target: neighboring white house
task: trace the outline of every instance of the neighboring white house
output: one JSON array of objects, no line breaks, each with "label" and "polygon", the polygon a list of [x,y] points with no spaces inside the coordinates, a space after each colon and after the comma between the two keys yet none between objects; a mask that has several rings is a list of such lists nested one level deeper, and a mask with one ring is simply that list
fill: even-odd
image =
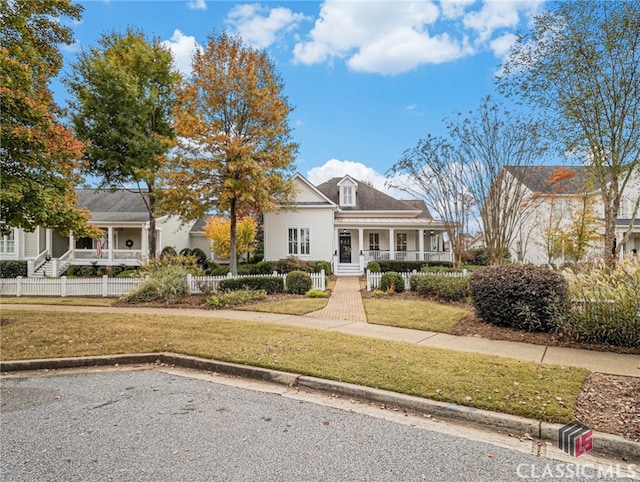
[{"label": "neighboring white house", "polygon": [[[513,176],[527,189],[526,204],[523,208],[526,213],[518,226],[514,244],[510,247],[511,259],[538,264],[554,263],[559,264],[572,261],[562,248],[549,259],[552,249],[548,249],[550,238],[550,233],[554,230],[567,231],[572,222],[572,213],[579,212],[585,198],[591,199],[594,217],[597,221],[597,229],[598,239],[594,240],[586,257],[591,258],[601,258],[604,248],[602,244],[604,239],[604,208],[599,189],[591,185],[586,169],[581,166],[536,166],[532,167],[506,167],[507,175]],[[640,194],[640,174],[632,179],[624,192],[617,221],[616,242],[622,243],[620,257],[640,253],[640,220],[636,217],[632,224],[633,209]]]},{"label": "neighboring white house", "polygon": [[[79,207],[87,208],[91,214],[90,222],[104,232],[103,238],[99,240],[88,238],[76,238],[72,235],[64,236],[52,229],[38,228],[33,232],[26,232],[15,227],[8,236],[0,237],[0,259],[27,260],[29,276],[41,274],[56,276],[62,273],[70,265],[121,266],[138,266],[147,258],[148,247],[149,216],[143,197],[138,193],[122,190],[112,192],[90,189],[76,190]],[[165,246],[170,246],[179,251],[184,248],[199,247],[210,256],[210,243],[202,231],[203,222],[182,223],[178,217],[163,216],[156,219],[157,246],[158,254]]]},{"label": "neighboring white house", "polygon": [[312,184],[299,173],[293,177],[297,195],[291,206],[282,206],[279,210],[264,214],[264,260],[276,260],[292,256],[305,260],[320,260],[332,262],[334,274],[362,274],[369,261],[385,260],[428,261],[452,261],[451,253],[445,250],[444,223],[432,218],[423,201],[415,200],[404,201],[396,199],[348,175],[341,178],[334,178],[317,186]]}]

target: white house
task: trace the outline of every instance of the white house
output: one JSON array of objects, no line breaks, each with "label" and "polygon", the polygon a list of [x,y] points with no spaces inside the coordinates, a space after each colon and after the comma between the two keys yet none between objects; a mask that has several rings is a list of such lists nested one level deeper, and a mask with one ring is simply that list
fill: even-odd
[{"label": "white house", "polygon": [[[56,276],[64,272],[69,265],[122,266],[138,266],[147,258],[148,248],[149,216],[143,197],[138,193],[122,190],[112,192],[89,189],[81,189],[76,191],[79,207],[87,208],[91,214],[90,222],[105,232],[101,241],[90,238],[77,238],[72,235],[64,236],[55,230],[37,227],[34,232],[26,232],[15,227],[8,236],[0,236],[0,259],[27,260],[28,276],[43,274]],[[179,251],[184,248],[200,247],[205,253],[210,254],[210,243],[202,231],[203,222],[182,223],[178,217],[163,216],[156,219],[156,228],[158,252],[168,245]]]},{"label": "white house", "polygon": [[299,174],[293,177],[297,194],[291,206],[281,206],[278,210],[264,214],[264,260],[276,260],[292,256],[305,260],[320,260],[332,262],[334,274],[362,274],[369,261],[385,260],[430,261],[452,261],[451,253],[445,250],[443,223],[432,218],[423,201],[415,200],[398,200],[348,175],[341,178],[334,178],[316,186]]},{"label": "white house", "polygon": [[[551,255],[552,249],[548,249],[550,238],[549,233],[555,230],[566,231],[572,222],[572,216],[582,208],[584,198],[591,200],[594,217],[597,221],[598,237],[592,244],[587,257],[600,259],[604,250],[603,244],[604,234],[604,208],[599,189],[589,182],[588,171],[582,166],[536,166],[532,167],[506,167],[507,175],[515,177],[526,190],[526,206],[522,206],[526,213],[518,226],[514,244],[510,248],[512,259],[537,264],[545,264],[550,263],[561,264],[572,260],[568,257],[561,246],[555,254]],[[616,240],[621,245],[620,257],[640,252],[640,219],[636,218],[631,222],[634,206],[640,195],[640,173],[631,179],[623,195],[617,221]]]}]

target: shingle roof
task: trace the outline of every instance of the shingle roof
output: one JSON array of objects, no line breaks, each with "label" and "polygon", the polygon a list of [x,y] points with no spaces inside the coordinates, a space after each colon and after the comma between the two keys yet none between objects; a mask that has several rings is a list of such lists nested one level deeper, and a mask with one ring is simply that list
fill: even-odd
[{"label": "shingle roof", "polygon": [[519,179],[527,188],[536,193],[549,194],[578,194],[593,190],[587,188],[589,179],[589,175],[585,167],[581,166],[512,166],[505,167],[505,169]]},{"label": "shingle roof", "polygon": [[[345,211],[412,211],[419,210],[427,213],[429,219],[431,217],[422,201],[402,201],[394,198],[358,180],[358,185],[356,195],[356,202],[355,206],[342,206],[341,209]],[[342,178],[335,177],[317,186],[317,189],[320,191],[334,203],[339,205],[339,189],[337,184]],[[415,203],[422,203],[421,207]],[[422,214],[421,217],[426,217]]]},{"label": "shingle roof", "polygon": [[78,207],[83,207],[88,209],[91,214],[91,221],[96,222],[145,222],[149,220],[149,214],[142,196],[138,193],[124,190],[108,191],[89,189],[76,189]]}]

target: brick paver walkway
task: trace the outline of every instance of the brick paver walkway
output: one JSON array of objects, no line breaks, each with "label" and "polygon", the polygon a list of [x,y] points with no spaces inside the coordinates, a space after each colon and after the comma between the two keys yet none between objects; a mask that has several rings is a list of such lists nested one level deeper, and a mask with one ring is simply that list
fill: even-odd
[{"label": "brick paver walkway", "polygon": [[312,317],[336,320],[342,320],[360,322],[367,322],[360,292],[360,281],[358,277],[338,277],[335,286],[332,291],[328,303],[324,309],[306,315]]}]

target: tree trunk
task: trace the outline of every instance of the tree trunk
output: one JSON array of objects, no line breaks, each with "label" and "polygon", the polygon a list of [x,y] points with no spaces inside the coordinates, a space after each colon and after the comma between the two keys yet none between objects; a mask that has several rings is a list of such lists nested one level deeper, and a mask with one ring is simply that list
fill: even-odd
[{"label": "tree trunk", "polygon": [[149,221],[148,244],[148,250],[149,260],[156,260],[157,245],[156,224],[155,211],[156,203],[154,190],[153,185],[149,184],[148,186],[149,198],[149,202],[148,206],[149,210]]},{"label": "tree trunk", "polygon": [[230,268],[229,266],[230,271],[233,275],[237,275],[237,200],[233,198],[230,203],[230,255],[229,253]]}]

